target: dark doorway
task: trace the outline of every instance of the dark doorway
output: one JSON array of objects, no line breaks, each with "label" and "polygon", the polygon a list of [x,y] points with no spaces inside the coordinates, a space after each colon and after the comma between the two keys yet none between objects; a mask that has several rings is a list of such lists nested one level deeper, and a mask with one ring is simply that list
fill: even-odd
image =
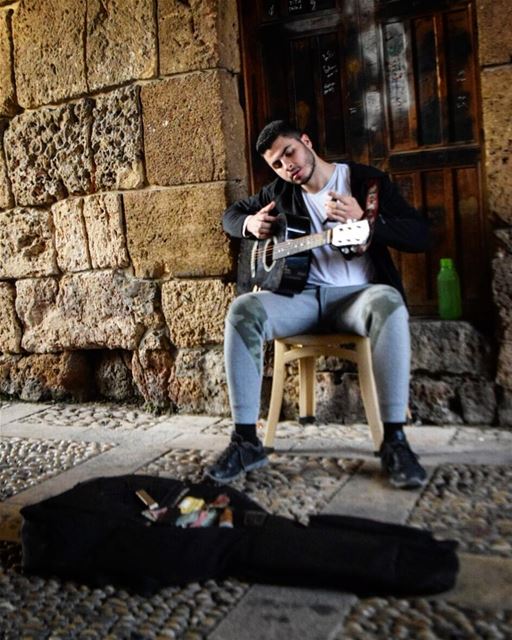
[{"label": "dark doorway", "polygon": [[251,187],[254,191],[273,176],[253,150],[258,131],[271,119],[287,118],[309,133],[319,154],[332,161],[352,160],[371,164],[389,172],[407,199],[431,219],[436,240],[434,249],[427,255],[398,254],[394,257],[404,279],[413,315],[436,315],[436,280],[440,257],[453,257],[461,278],[465,317],[481,323],[490,297],[487,231],[482,204],[480,113],[474,2],[442,0],[278,0],[239,0],[242,41],[243,72]]}]

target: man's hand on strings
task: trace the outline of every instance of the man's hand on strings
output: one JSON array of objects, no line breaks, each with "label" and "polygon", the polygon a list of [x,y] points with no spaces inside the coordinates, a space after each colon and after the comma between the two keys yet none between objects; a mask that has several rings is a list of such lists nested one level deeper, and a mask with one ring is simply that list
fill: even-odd
[{"label": "man's hand on strings", "polygon": [[359,220],[363,217],[364,213],[357,201],[354,197],[340,194],[333,191],[328,191],[328,199],[325,204],[326,218],[330,220],[342,223],[352,220]]},{"label": "man's hand on strings", "polygon": [[246,231],[249,232],[258,239],[265,239],[271,236],[272,226],[275,222],[276,218],[268,213],[275,207],[275,202],[273,201],[254,214],[249,217],[246,226]]}]

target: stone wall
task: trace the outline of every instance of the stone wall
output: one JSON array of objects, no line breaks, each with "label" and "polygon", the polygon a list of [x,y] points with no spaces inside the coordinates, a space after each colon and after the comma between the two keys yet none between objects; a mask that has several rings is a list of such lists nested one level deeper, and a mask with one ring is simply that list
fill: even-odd
[{"label": "stone wall", "polygon": [[489,214],[496,241],[492,267],[493,275],[492,290],[499,317],[498,332],[499,351],[496,379],[499,400],[498,415],[500,424],[512,427],[512,213],[512,121],[510,115],[512,111],[512,34],[508,26],[512,18],[512,6],[508,0],[478,0],[477,5],[484,133],[485,139],[485,161]]},{"label": "stone wall", "polygon": [[[244,121],[238,94],[240,68],[236,0],[17,0],[0,0],[0,393],[30,400],[103,398],[136,401],[164,409],[227,415],[229,411],[222,359],[223,318],[233,296],[234,248],[222,231],[219,218],[224,207],[246,192]],[[413,322],[413,371],[411,408],[417,421],[427,423],[512,424],[512,326],[509,313],[512,261],[510,146],[511,39],[503,16],[511,14],[506,1],[478,4],[489,209],[499,225],[493,287],[501,319],[502,338],[496,387],[490,350],[484,338],[466,323]],[[319,362],[318,415],[323,420],[353,421],[363,418],[355,371],[342,362],[329,359]],[[296,415],[296,384],[290,376],[284,409],[286,416]],[[264,389],[264,415],[271,373],[269,352]]]},{"label": "stone wall", "polygon": [[234,252],[219,223],[222,210],[245,191],[244,123],[238,93],[239,56],[236,0],[195,0],[185,3],[174,0],[21,0],[0,2],[0,393],[30,400],[103,398],[144,401],[156,407],[227,412],[227,402],[219,349],[222,342],[222,319],[233,293]]}]

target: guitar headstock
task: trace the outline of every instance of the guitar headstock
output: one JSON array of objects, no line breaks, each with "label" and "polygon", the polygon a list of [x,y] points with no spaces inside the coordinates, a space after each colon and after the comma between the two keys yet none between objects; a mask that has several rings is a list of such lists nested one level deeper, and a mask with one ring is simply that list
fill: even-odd
[{"label": "guitar headstock", "polygon": [[356,246],[365,244],[369,237],[370,233],[370,228],[368,220],[359,220],[356,221],[337,224],[332,230],[331,244],[336,247],[341,247]]}]

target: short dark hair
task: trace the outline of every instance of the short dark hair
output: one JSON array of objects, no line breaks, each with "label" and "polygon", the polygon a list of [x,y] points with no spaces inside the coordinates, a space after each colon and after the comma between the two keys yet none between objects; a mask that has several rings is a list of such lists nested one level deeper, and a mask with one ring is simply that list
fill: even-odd
[{"label": "short dark hair", "polygon": [[270,149],[272,145],[279,136],[289,137],[291,138],[300,139],[303,132],[301,131],[295,126],[284,120],[274,120],[266,125],[261,131],[257,139],[256,146],[256,150],[258,154],[263,155],[266,151]]}]

